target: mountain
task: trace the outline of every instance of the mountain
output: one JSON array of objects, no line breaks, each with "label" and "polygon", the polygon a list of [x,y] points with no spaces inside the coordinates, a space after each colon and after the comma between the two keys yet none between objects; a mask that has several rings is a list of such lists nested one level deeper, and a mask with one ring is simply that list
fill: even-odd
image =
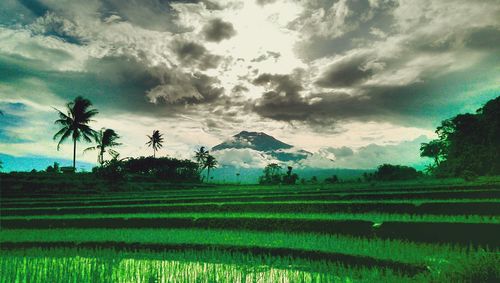
[{"label": "mountain", "polygon": [[310,152],[300,149],[298,149],[291,145],[283,142],[262,132],[254,132],[242,131],[224,142],[213,147],[211,151],[221,151],[231,149],[248,149],[260,152],[262,156],[267,156],[282,162],[294,162],[302,160],[312,155]]}]

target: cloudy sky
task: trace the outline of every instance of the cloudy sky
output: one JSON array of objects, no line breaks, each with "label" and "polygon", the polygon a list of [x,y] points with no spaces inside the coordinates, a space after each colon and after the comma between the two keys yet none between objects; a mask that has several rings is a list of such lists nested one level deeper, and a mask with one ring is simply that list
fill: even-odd
[{"label": "cloudy sky", "polygon": [[[380,161],[413,164],[423,162],[418,156],[418,144],[434,137],[434,128],[444,119],[462,112],[473,111],[490,99],[500,95],[500,5],[498,1],[437,0],[433,1],[389,0],[316,0],[178,1],[156,0],[2,0],[0,4],[0,109],[5,113],[0,118],[0,153],[16,156],[42,156],[48,158],[71,158],[72,146],[68,142],[58,151],[52,137],[57,130],[53,122],[57,117],[53,107],[62,109],[67,102],[79,95],[89,98],[100,112],[92,126],[96,129],[103,127],[115,129],[122,137],[123,146],[118,149],[123,156],[151,155],[151,150],[145,146],[146,135],[158,128],[165,136],[163,155],[190,158],[194,149],[201,145],[210,147],[243,130],[261,131],[300,148],[337,160],[333,166],[369,169]],[[80,153],[77,159],[95,163],[96,155]],[[310,162],[320,164],[325,161],[319,158]]]}]

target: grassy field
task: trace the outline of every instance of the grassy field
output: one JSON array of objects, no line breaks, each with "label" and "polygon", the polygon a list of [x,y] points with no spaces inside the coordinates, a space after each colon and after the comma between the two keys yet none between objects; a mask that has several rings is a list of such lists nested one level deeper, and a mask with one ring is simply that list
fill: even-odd
[{"label": "grassy field", "polygon": [[13,193],[2,194],[0,224],[0,266],[1,282],[500,282],[500,182],[494,178],[473,183],[432,181],[428,183],[349,184],[306,186],[223,186],[154,190],[81,193],[70,194],[53,191],[46,195]]}]

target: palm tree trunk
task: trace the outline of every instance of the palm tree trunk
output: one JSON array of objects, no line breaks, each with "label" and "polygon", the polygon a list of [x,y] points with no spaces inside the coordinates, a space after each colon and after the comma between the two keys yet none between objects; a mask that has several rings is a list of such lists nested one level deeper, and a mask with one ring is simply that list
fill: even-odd
[{"label": "palm tree trunk", "polygon": [[74,139],[74,145],[73,160],[73,166],[75,173],[76,171],[76,139]]},{"label": "palm tree trunk", "polygon": [[153,157],[155,158],[155,154],[156,150],[154,148],[154,153]]},{"label": "palm tree trunk", "polygon": [[207,183],[209,183],[210,179],[209,180],[210,171],[210,167],[208,167],[207,174]]}]

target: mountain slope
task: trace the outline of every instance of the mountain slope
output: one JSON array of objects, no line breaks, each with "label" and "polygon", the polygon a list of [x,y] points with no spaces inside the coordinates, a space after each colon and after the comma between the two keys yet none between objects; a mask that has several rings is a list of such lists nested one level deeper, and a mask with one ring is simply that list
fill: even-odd
[{"label": "mountain slope", "polygon": [[242,131],[224,142],[213,147],[212,151],[222,151],[230,149],[251,149],[259,152],[264,156],[271,157],[268,159],[275,159],[282,162],[294,162],[302,160],[313,154],[304,150],[295,148],[291,145],[278,140],[273,137],[261,132],[254,132]]}]

